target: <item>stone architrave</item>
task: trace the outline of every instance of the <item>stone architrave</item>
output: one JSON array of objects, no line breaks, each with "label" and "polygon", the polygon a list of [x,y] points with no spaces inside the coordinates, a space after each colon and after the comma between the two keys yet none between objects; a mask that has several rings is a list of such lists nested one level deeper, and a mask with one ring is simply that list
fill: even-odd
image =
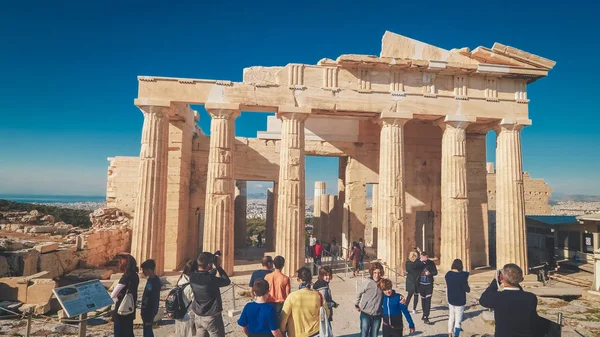
[{"label": "stone architrave", "polygon": [[379,178],[378,219],[378,258],[394,269],[398,268],[402,269],[405,260],[404,233],[405,194],[404,169],[405,164],[404,153],[404,125],[412,118],[412,114],[389,113],[383,113],[379,121],[381,125],[380,140]]},{"label": "stone architrave", "polygon": [[156,273],[162,275],[164,271],[164,258],[167,188],[167,175],[169,124],[168,116],[170,109],[170,102],[166,102],[143,100],[137,100],[136,105],[142,110],[144,117],[141,145],[135,214],[133,224],[131,253],[139,263],[149,259],[154,259],[156,263]]},{"label": "stone architrave", "polygon": [[210,143],[207,178],[203,244],[203,251],[213,252],[220,250],[222,254],[222,267],[229,275],[233,274],[234,256],[234,232],[234,208],[235,186],[233,170],[234,136],[234,121],[240,112],[239,104],[206,103],[205,108],[212,118],[211,124]]},{"label": "stone architrave", "polygon": [[520,122],[504,118],[500,123],[497,133],[496,166],[496,267],[501,269],[505,264],[514,263],[520,266],[526,274],[528,270],[526,226],[525,221],[525,205],[522,162],[521,140],[520,132],[524,126],[530,125],[530,121]]},{"label": "stone architrave", "polygon": [[279,108],[278,116],[282,121],[280,153],[280,165],[278,187],[276,239],[276,253],[284,257],[286,261],[283,272],[287,275],[294,275],[299,268],[304,265],[305,251],[305,172],[304,123],[310,113],[310,109],[294,107]]},{"label": "stone architrave", "polygon": [[235,181],[235,203],[234,226],[234,234],[235,248],[246,248],[247,228],[247,181]]},{"label": "stone architrave", "polygon": [[441,203],[442,207],[441,222],[441,252],[440,257],[441,269],[446,271],[450,270],[454,259],[461,259],[466,270],[470,270],[471,266],[470,259],[470,240],[468,218],[468,211],[469,205],[467,185],[466,131],[470,119],[464,116],[445,116],[443,127],[444,131],[442,141],[441,191]]}]

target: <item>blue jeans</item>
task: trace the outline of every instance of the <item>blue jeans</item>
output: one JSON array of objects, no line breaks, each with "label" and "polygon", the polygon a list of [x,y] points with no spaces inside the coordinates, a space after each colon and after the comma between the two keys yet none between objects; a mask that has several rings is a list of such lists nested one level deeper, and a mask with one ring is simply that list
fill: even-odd
[{"label": "blue jeans", "polygon": [[377,337],[381,323],[381,316],[373,316],[367,315],[361,312],[360,315],[360,321],[361,337]]}]

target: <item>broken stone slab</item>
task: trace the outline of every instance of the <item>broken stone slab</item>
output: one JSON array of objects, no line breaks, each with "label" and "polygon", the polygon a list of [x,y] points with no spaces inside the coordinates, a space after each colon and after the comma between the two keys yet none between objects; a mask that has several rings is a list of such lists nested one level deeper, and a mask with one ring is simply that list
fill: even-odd
[{"label": "broken stone slab", "polygon": [[27,276],[35,274],[38,272],[38,263],[40,254],[37,250],[33,249],[23,249],[21,250],[13,251],[2,253],[6,258],[9,265],[10,270],[9,275],[22,276]]},{"label": "broken stone slab", "polygon": [[59,246],[60,245],[56,242],[50,242],[48,243],[44,243],[34,246],[34,249],[40,252],[41,253],[46,253],[58,250]]},{"label": "broken stone slab", "polygon": [[26,303],[44,303],[49,302],[53,295],[53,291],[56,287],[56,282],[50,279],[36,279],[32,280],[32,284],[27,288],[27,296]]},{"label": "broken stone slab", "polygon": [[115,281],[110,277],[113,275],[113,271],[108,269],[76,269],[64,275],[63,278],[65,280],[77,283],[92,280],[108,280]]},{"label": "broken stone slab", "polygon": [[41,270],[49,271],[53,279],[54,278],[61,277],[66,273],[70,272],[76,269],[78,265],[79,261],[79,257],[70,249],[60,249],[55,251],[43,254],[40,255],[39,262],[39,266]]},{"label": "broken stone slab", "polygon": [[48,313],[51,309],[50,303],[46,302],[46,303],[29,304],[25,304],[20,307],[19,311],[23,313],[28,312],[32,307],[33,309],[33,313],[35,314],[42,315]]},{"label": "broken stone slab", "polygon": [[28,303],[27,299],[28,293],[28,289],[30,285],[35,280],[41,279],[48,280],[49,274],[48,272],[41,272],[33,275],[28,276],[24,277],[12,277],[0,278],[0,300],[7,301],[19,301],[24,303]]}]

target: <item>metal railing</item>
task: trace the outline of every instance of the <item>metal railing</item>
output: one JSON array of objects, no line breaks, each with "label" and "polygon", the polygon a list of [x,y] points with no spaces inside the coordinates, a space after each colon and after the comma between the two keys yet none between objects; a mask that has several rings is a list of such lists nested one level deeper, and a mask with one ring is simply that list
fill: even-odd
[{"label": "metal railing", "polygon": [[[344,281],[346,280],[334,272],[337,270],[343,269],[345,277],[348,277],[348,273],[351,269],[348,261],[342,257],[336,254],[332,254],[330,251],[323,249],[323,252],[321,256],[321,266],[315,263],[312,257],[305,257],[305,264],[316,267],[318,269],[324,265],[328,265],[333,271],[335,276],[336,276]],[[342,264],[342,268],[335,267],[340,263]],[[329,259],[326,258],[329,257]],[[325,261],[325,263],[322,262]]]}]

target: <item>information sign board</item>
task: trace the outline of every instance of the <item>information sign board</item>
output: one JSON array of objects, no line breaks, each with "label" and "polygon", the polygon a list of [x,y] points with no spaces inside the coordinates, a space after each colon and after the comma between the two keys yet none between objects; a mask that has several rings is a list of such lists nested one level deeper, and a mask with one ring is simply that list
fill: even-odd
[{"label": "information sign board", "polygon": [[112,305],[114,302],[104,287],[99,280],[93,280],[53,289],[53,291],[63,309],[68,317],[72,317],[76,316]]}]

